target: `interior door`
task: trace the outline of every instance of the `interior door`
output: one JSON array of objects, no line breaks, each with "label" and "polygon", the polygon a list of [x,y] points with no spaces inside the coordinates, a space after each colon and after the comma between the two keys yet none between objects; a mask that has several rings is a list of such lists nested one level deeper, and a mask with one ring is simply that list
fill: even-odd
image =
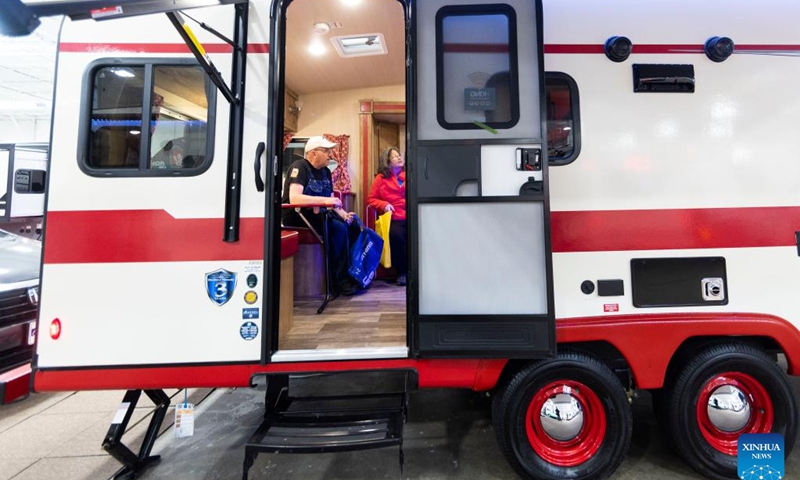
[{"label": "interior door", "polygon": [[409,209],[410,253],[413,274],[409,304],[414,354],[419,357],[478,357],[533,358],[555,354],[555,337],[545,124],[541,0],[515,0],[505,1],[467,0],[455,4],[441,0],[425,0],[413,8],[410,87]]}]

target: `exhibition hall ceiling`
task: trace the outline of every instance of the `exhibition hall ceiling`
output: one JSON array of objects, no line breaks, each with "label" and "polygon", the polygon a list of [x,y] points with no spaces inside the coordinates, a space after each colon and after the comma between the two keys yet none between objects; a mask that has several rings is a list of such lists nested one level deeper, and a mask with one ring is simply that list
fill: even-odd
[{"label": "exhibition hall ceiling", "polygon": [[26,37],[0,37],[0,118],[24,119],[37,118],[49,118],[51,111],[57,34],[61,18],[43,18],[41,26],[32,34]]}]

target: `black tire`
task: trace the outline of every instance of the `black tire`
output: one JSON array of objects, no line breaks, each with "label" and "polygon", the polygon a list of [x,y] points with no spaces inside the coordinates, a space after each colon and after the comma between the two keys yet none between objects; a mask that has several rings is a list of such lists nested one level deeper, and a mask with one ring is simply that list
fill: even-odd
[{"label": "black tire", "polygon": [[[591,356],[566,351],[555,358],[530,364],[512,377],[493,400],[493,425],[500,448],[515,471],[523,478],[542,480],[550,479],[559,480],[603,479],[609,477],[618,467],[628,451],[632,434],[632,413],[625,391],[619,380],[607,366]],[[548,442],[552,439],[537,422],[535,413],[554,386],[570,386],[568,392],[583,408],[583,424],[577,436],[563,444],[574,443],[570,450],[558,451],[559,458],[550,458],[551,453],[541,447],[541,440]],[[533,420],[529,421],[529,409]]]},{"label": "black tire", "polygon": [[[709,347],[692,358],[682,369],[668,390],[666,399],[669,422],[669,432],[676,450],[688,465],[701,474],[713,479],[738,478],[735,436],[745,433],[778,433],[784,436],[786,457],[790,452],[797,434],[797,409],[793,394],[784,372],[764,353],[750,346],[736,343],[729,343]],[[698,408],[698,401],[708,405],[709,395],[722,385],[733,385],[742,390],[751,408],[750,422],[737,432],[724,432],[713,425],[708,418],[707,409]],[[766,421],[767,416],[772,416],[771,429]]]}]

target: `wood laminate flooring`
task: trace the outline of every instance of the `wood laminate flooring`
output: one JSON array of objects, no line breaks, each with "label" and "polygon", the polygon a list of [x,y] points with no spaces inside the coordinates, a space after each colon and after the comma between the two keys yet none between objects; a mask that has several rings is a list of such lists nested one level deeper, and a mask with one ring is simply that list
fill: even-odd
[{"label": "wood laminate flooring", "polygon": [[298,299],[294,303],[292,330],[281,337],[279,350],[351,348],[396,346],[406,346],[406,288],[398,286],[391,282],[376,279],[368,289],[354,296],[341,296],[329,302],[322,314],[316,313],[321,303],[321,298]]}]

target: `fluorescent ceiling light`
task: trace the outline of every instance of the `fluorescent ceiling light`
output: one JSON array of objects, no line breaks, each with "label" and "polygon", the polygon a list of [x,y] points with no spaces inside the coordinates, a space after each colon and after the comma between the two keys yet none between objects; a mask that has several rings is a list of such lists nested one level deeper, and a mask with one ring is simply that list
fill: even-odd
[{"label": "fluorescent ceiling light", "polygon": [[114,68],[110,70],[116,75],[120,77],[127,78],[131,78],[136,77],[134,73],[127,69],[121,68]]},{"label": "fluorescent ceiling light", "polygon": [[48,101],[32,101],[14,100],[8,101],[0,100],[0,111],[29,112],[34,112],[51,111],[51,103]]}]

